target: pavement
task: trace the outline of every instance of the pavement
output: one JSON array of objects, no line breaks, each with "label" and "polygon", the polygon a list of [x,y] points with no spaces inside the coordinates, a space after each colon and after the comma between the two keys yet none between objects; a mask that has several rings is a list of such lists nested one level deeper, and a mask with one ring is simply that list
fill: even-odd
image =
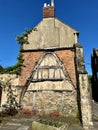
[{"label": "pavement", "polygon": [[[20,117],[14,116],[16,117],[7,117],[3,119],[5,120],[1,123],[0,124],[0,130],[31,130],[31,126],[33,121],[37,121],[40,119],[38,117],[34,116],[24,116],[26,117],[22,116],[18,116]],[[98,103],[93,103],[93,116],[94,126],[93,130],[98,130]],[[83,129],[80,125],[76,124],[75,124],[69,129],[72,130],[83,130]]]},{"label": "pavement", "polygon": [[31,125],[33,121],[37,121],[37,117],[33,117],[35,116],[31,117],[27,117],[19,118],[21,117],[17,118],[18,117],[10,118],[5,118],[3,122],[3,123],[0,124],[0,130],[31,130]]}]

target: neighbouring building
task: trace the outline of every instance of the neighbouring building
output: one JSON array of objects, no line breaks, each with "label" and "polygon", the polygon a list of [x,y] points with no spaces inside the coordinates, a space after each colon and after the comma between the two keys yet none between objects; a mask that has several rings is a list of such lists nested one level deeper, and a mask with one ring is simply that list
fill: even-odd
[{"label": "neighbouring building", "polygon": [[92,71],[92,95],[94,100],[98,102],[98,49],[95,49],[94,47],[93,52],[93,53],[91,57],[91,61]]},{"label": "neighbouring building", "polygon": [[[2,88],[0,84],[0,104],[1,106],[1,102],[2,92]],[[4,71],[3,70],[3,68],[0,64],[0,72]]]},{"label": "neighbouring building", "polygon": [[55,17],[55,12],[54,3],[52,0],[50,5],[44,4],[43,11],[43,18],[41,22],[35,27],[29,31],[29,33],[24,36],[24,41],[26,42],[22,45],[22,49],[21,51],[23,58],[23,65],[22,69],[21,74],[19,77],[18,89],[20,87],[21,91],[19,98],[19,103],[22,105],[23,109],[36,110],[38,114],[48,115],[54,112],[58,112],[60,114],[64,116],[70,117],[71,116],[75,118],[80,117],[82,121],[83,126],[86,130],[86,128],[90,129],[91,128],[93,124],[92,119],[92,108],[90,88],[88,84],[88,75],[85,69],[84,59],[83,52],[83,47],[79,44],[78,40],[79,32],[72,28]]},{"label": "neighbouring building", "polygon": [[4,69],[0,64],[0,71],[1,73]]}]

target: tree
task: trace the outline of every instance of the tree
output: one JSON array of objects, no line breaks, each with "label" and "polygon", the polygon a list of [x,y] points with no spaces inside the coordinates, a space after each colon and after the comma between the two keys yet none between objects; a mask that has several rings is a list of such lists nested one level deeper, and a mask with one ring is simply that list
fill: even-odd
[{"label": "tree", "polygon": [[88,75],[88,78],[89,84],[92,84],[92,75]]}]

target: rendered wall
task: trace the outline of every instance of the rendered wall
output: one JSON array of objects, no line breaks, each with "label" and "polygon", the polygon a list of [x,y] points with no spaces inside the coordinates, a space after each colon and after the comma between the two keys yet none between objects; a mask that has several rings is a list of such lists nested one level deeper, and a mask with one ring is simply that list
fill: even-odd
[{"label": "rendered wall", "polygon": [[34,49],[38,49],[53,48],[71,47],[73,47],[73,45],[77,42],[76,39],[77,36],[74,34],[78,32],[67,25],[58,20],[59,19],[53,18],[45,18],[47,19],[43,19],[28,36],[28,40],[29,44],[24,44],[23,47],[24,50]]}]

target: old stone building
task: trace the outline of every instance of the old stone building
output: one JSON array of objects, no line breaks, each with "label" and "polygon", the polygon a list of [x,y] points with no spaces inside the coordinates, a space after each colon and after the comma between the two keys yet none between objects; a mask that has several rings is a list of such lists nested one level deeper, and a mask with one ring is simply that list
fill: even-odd
[{"label": "old stone building", "polygon": [[19,95],[19,103],[22,105],[23,109],[36,110],[37,113],[43,115],[48,115],[57,111],[60,115],[68,117],[81,118],[83,126],[86,130],[86,128],[90,129],[93,124],[92,121],[92,109],[91,104],[90,89],[88,83],[88,76],[86,71],[85,68],[83,52],[83,47],[79,44],[78,39],[79,34],[78,31],[77,31],[66,24],[60,21],[59,19],[55,18],[55,12],[54,3],[52,0],[50,5],[44,4],[43,11],[43,17],[42,21],[27,34],[24,38],[25,43],[22,46],[22,51],[21,51],[23,58],[23,65],[22,69],[21,74],[19,77],[18,88],[20,87],[21,91],[21,93],[19,89],[18,97]]},{"label": "old stone building", "polygon": [[98,102],[98,49],[95,49],[94,47],[93,52],[93,53],[91,57],[91,61],[92,71],[92,89],[93,99]]},{"label": "old stone building", "polygon": [[43,18],[41,22],[27,35],[28,44],[23,44],[23,48],[22,53],[24,61],[23,64],[22,72],[19,78],[19,86],[23,86],[21,95],[20,100],[21,105],[25,108],[31,110],[35,110],[39,113],[44,114],[49,114],[55,112],[59,112],[61,115],[66,116],[70,116],[77,117],[78,114],[80,114],[82,118],[82,121],[84,128],[88,127],[92,125],[92,113],[90,93],[90,89],[88,85],[88,77],[87,73],[85,69],[83,51],[83,47],[78,43],[78,39],[79,33],[74,29],[63,23],[55,17],[55,13],[54,4],[55,3],[51,2],[51,5],[44,4],[43,11]]}]

